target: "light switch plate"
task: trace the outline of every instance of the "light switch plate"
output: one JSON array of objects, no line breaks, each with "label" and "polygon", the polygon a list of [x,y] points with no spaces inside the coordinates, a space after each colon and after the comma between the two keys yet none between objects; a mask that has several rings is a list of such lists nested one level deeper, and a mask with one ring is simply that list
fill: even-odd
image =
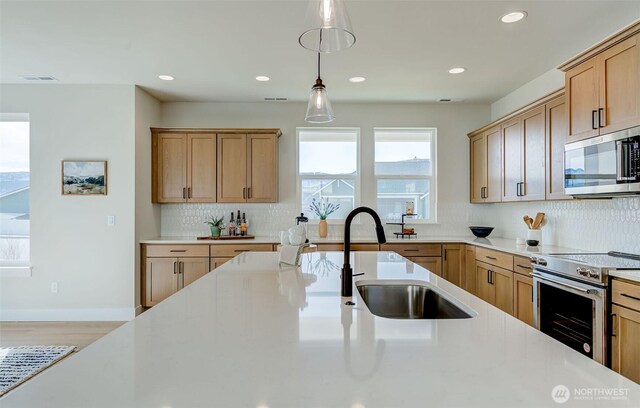
[{"label": "light switch plate", "polygon": [[107,226],[115,226],[115,216],[113,215],[108,215],[107,218]]}]

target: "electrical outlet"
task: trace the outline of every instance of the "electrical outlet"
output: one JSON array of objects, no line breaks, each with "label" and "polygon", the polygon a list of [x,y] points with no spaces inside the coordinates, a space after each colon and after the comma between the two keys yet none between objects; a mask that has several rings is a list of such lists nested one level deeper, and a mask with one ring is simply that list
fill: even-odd
[{"label": "electrical outlet", "polygon": [[115,216],[113,215],[108,215],[107,218],[107,226],[115,226]]},{"label": "electrical outlet", "polygon": [[58,283],[59,282],[51,282],[50,289],[51,293],[58,293],[58,288],[59,290]]}]

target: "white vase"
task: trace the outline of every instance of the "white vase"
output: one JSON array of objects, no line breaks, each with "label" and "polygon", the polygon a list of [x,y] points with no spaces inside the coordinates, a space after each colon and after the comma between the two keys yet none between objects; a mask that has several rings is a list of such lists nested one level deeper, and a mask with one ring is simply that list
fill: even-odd
[{"label": "white vase", "polygon": [[[542,239],[541,229],[529,229],[527,233],[527,245],[531,246],[537,246],[541,244],[541,237]],[[534,245],[533,242],[534,242],[537,241]]]}]

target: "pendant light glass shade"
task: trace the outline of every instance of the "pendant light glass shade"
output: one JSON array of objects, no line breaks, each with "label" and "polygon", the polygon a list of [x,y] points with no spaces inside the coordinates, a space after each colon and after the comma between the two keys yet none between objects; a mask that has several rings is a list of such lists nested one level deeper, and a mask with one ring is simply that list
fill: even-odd
[{"label": "pendant light glass shade", "polygon": [[318,78],[315,85],[312,88],[310,95],[306,114],[305,121],[311,123],[325,123],[333,121],[335,118],[327,93],[325,86],[322,84],[322,80]]},{"label": "pendant light glass shade", "polygon": [[304,32],[299,36],[299,42],[301,46],[310,50],[317,52],[329,53],[346,49],[354,45],[356,40],[346,8],[342,0],[309,0]]}]

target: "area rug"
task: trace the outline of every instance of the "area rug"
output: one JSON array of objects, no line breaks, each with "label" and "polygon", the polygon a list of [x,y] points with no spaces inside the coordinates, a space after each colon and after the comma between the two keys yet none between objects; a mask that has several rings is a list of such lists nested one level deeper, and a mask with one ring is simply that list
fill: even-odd
[{"label": "area rug", "polygon": [[71,353],[76,350],[76,346],[21,346],[15,347],[0,348],[0,397],[4,394],[67,356]]}]

